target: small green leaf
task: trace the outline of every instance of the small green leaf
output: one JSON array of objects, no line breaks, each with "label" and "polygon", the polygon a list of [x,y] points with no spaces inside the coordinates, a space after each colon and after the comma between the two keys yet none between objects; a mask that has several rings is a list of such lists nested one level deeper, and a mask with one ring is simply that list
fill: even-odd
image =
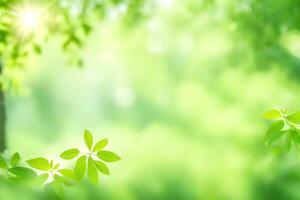
[{"label": "small green leaf", "polygon": [[31,166],[31,167],[37,169],[45,171],[47,171],[51,169],[50,164],[45,158],[40,157],[38,158],[37,158],[25,161]]},{"label": "small green leaf", "polygon": [[55,170],[59,168],[60,164],[59,163],[57,164],[53,167],[54,170],[55,168]]},{"label": "small green leaf", "polygon": [[290,132],[288,132],[288,133],[284,135],[282,147],[282,149],[284,153],[288,153],[290,151],[292,143],[290,135]]},{"label": "small green leaf", "polygon": [[267,144],[270,145],[279,140],[283,135],[287,134],[288,131],[286,130],[282,131],[276,131],[269,134],[267,138]]},{"label": "small green leaf", "polygon": [[284,127],[284,122],[282,120],[278,120],[278,121],[273,122],[267,132],[266,136],[266,140],[268,145],[272,144],[276,141],[285,133],[287,132],[285,131],[280,130]]},{"label": "small green leaf", "polygon": [[75,176],[73,171],[69,169],[61,169],[57,171],[59,172],[59,173],[64,176],[72,179],[75,179]]},{"label": "small green leaf", "polygon": [[85,143],[89,150],[91,150],[93,143],[93,137],[90,131],[89,130],[85,130],[84,133],[84,137]]},{"label": "small green leaf", "polygon": [[272,119],[270,120],[277,119],[281,118],[281,114],[279,110],[276,110],[274,109],[269,111],[265,113],[264,113],[263,117],[266,119]]},{"label": "small green leaf", "polygon": [[295,112],[297,113],[294,113],[290,115],[287,116],[287,119],[291,122],[296,124],[300,124],[300,112]]},{"label": "small green leaf", "polygon": [[38,186],[44,184],[44,182],[48,179],[49,175],[48,173],[44,173],[44,174],[39,175],[34,178],[32,182],[33,185]]},{"label": "small green leaf", "polygon": [[74,172],[76,176],[79,181],[82,180],[83,177],[85,173],[86,169],[86,156],[82,156],[78,158],[76,163],[75,166]]},{"label": "small green leaf", "polygon": [[108,168],[105,163],[104,163],[100,161],[94,161],[97,168],[102,174],[109,175],[110,173]]},{"label": "small green leaf", "polygon": [[74,148],[75,149],[70,149],[63,152],[60,156],[61,158],[66,160],[70,160],[78,156],[79,152],[79,150]]},{"label": "small green leaf", "polygon": [[13,154],[13,156],[11,158],[11,162],[10,160],[11,166],[14,166],[20,161],[20,157],[19,153],[17,153]]},{"label": "small green leaf", "polygon": [[66,185],[67,186],[71,186],[75,184],[75,183],[74,179],[72,179],[68,177],[64,176],[60,176],[56,174],[54,176],[54,180],[58,182],[60,182]]},{"label": "small green leaf", "polygon": [[103,151],[99,151],[97,154],[98,157],[104,161],[109,162],[115,162],[121,159],[118,155],[110,151],[102,150]]},{"label": "small green leaf", "polygon": [[298,129],[290,129],[290,132],[293,140],[296,144],[300,144],[300,135],[299,131],[296,130]]},{"label": "small green leaf", "polygon": [[99,141],[98,141],[94,147],[93,150],[93,152],[97,152],[101,150],[106,147],[108,143],[108,139],[103,139]]},{"label": "small green leaf", "polygon": [[20,177],[35,177],[37,175],[36,172],[31,169],[24,167],[12,167],[14,168],[10,168],[8,171],[13,174]]},{"label": "small green leaf", "polygon": [[96,170],[95,164],[92,158],[90,157],[89,156],[88,163],[88,172],[87,170],[89,180],[93,183],[97,184],[98,182],[98,175],[97,168]]},{"label": "small green leaf", "polygon": [[1,154],[0,157],[0,168],[6,169],[7,167],[6,161],[5,160]]},{"label": "small green leaf", "polygon": [[295,143],[300,144],[300,135],[294,135],[293,138],[295,142]]},{"label": "small green leaf", "polygon": [[269,128],[267,132],[266,136],[268,139],[270,135],[274,134],[274,132],[277,132],[281,130],[284,126],[284,122],[282,120],[278,120],[278,121],[273,122]]}]

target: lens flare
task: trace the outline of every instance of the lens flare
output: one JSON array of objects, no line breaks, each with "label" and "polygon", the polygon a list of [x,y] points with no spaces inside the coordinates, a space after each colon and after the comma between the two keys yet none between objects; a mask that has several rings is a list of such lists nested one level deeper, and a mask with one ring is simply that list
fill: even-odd
[{"label": "lens flare", "polygon": [[30,30],[35,30],[39,23],[39,19],[40,13],[36,10],[31,9],[27,9],[20,12],[19,15],[20,25],[25,29]]},{"label": "lens flare", "polygon": [[43,7],[36,4],[27,4],[25,5],[21,5],[14,7],[13,11],[12,12],[14,16],[14,20],[15,24],[18,34],[23,35],[29,35],[34,33],[38,33],[43,29],[45,17],[45,13],[46,9]]}]

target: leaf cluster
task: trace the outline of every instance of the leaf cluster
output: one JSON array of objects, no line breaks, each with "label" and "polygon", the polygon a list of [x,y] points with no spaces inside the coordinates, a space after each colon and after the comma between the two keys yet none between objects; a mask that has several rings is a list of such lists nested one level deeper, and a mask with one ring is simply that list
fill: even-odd
[{"label": "leaf cluster", "polygon": [[93,137],[90,131],[86,130],[84,132],[84,141],[88,151],[82,151],[77,148],[68,149],[60,154],[61,158],[69,161],[76,158],[77,159],[74,167],[72,169],[61,167],[61,163],[55,162],[43,157],[39,157],[27,160],[26,161],[26,165],[21,163],[21,157],[19,153],[15,153],[8,159],[1,155],[0,156],[0,177],[10,182],[16,183],[20,183],[35,187],[36,186],[42,186],[55,192],[58,196],[62,197],[63,195],[64,187],[69,187],[82,181],[85,175],[87,176],[89,181],[95,184],[99,182],[100,174],[109,175],[110,173],[108,166],[105,162],[110,162],[108,163],[119,161],[121,158],[115,153],[104,149],[108,144],[108,139],[101,139],[94,144]]},{"label": "leaf cluster", "polygon": [[287,110],[278,109],[274,109],[265,113],[263,116],[265,119],[272,120],[273,122],[268,129],[267,133],[266,134],[266,141],[267,145],[272,146],[275,151],[279,153],[286,153],[290,151],[292,147],[296,147],[296,148],[300,149],[300,111],[293,113],[287,113]]}]

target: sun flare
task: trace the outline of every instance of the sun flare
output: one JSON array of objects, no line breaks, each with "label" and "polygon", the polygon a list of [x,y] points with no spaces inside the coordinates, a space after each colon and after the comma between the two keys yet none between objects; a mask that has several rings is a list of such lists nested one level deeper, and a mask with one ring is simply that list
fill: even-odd
[{"label": "sun flare", "polygon": [[39,6],[35,5],[25,5],[17,7],[13,10],[13,13],[15,17],[15,22],[17,30],[21,35],[26,35],[39,32],[43,25],[43,21],[45,16],[45,9]]}]

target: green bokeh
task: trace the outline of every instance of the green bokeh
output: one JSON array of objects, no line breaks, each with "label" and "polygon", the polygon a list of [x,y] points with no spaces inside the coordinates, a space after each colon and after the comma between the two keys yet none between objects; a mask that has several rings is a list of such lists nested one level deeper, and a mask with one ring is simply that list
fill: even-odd
[{"label": "green bokeh", "polygon": [[[34,58],[26,69],[12,71],[24,81],[21,94],[7,96],[8,132],[9,151],[20,151],[25,158],[45,155],[56,160],[64,149],[81,143],[83,129],[88,128],[93,132],[96,138],[109,138],[111,148],[122,157],[122,161],[111,166],[111,176],[101,176],[99,187],[86,183],[66,190],[66,199],[78,200],[91,199],[165,200],[184,199],[232,200],[263,199],[300,199],[300,172],[299,152],[295,151],[287,156],[278,158],[272,154],[264,144],[264,136],[268,124],[261,118],[264,112],[272,108],[287,108],[292,111],[299,109],[300,36],[299,28],[300,4],[293,0],[279,1],[267,0],[263,1],[233,0],[198,1],[186,0],[144,1],[151,6],[147,17],[142,18],[133,26],[117,17],[106,17],[100,22],[80,53],[86,64],[81,68],[68,66],[60,49],[60,38],[51,39],[47,44],[41,56]],[[24,198],[28,193],[29,199],[53,199],[54,197],[20,188]],[[0,194],[13,199],[14,186],[1,187]]]}]

